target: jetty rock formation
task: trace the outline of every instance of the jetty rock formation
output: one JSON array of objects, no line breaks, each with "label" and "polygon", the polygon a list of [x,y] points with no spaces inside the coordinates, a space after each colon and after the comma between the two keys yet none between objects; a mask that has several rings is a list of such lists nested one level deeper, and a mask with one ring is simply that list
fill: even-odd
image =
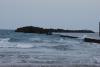
[{"label": "jetty rock formation", "polygon": [[18,28],[14,31],[17,32],[29,33],[33,33],[44,34],[51,34],[50,31],[50,29],[45,29],[38,27],[31,26],[27,26],[25,27]]},{"label": "jetty rock formation", "polygon": [[26,27],[21,27],[16,29],[15,32],[19,32],[28,33],[32,33],[45,34],[51,35],[53,33],[51,32],[64,33],[94,33],[94,31],[88,30],[71,30],[57,29],[46,29],[38,27],[30,26],[24,26]]}]

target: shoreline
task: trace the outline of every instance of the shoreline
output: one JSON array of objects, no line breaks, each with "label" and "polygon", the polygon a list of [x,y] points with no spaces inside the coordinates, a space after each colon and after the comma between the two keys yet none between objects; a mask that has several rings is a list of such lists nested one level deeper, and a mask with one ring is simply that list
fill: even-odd
[{"label": "shoreline", "polygon": [[0,67],[100,67],[100,64],[47,64],[43,63],[45,64],[35,63],[31,64],[27,63],[20,63],[18,64],[0,64]]}]

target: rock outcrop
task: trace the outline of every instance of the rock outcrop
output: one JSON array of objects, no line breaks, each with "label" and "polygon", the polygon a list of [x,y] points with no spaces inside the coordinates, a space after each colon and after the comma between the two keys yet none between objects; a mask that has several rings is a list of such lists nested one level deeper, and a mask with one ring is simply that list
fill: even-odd
[{"label": "rock outcrop", "polygon": [[21,32],[28,33],[32,33],[45,34],[51,35],[53,31],[54,32],[56,32],[63,33],[61,32],[66,33],[64,32],[69,33],[95,33],[93,31],[89,30],[71,30],[57,29],[46,29],[38,27],[31,26],[27,26],[25,27],[21,27],[16,29],[15,32]]},{"label": "rock outcrop", "polygon": [[51,34],[51,33],[49,29],[44,29],[39,27],[27,26],[25,27],[18,28],[14,31],[16,32],[20,32],[29,33],[33,33],[46,34]]}]

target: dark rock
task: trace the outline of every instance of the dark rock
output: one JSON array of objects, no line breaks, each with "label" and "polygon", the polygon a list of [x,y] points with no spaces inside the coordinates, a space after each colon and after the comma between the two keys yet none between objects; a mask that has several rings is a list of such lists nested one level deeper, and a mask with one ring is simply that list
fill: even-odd
[{"label": "dark rock", "polygon": [[93,31],[89,30],[71,30],[57,29],[46,29],[38,27],[31,26],[27,26],[25,27],[21,27],[16,29],[15,32],[19,32],[30,33],[34,33],[43,34],[52,35],[52,31],[53,32],[66,33],[64,32],[69,33],[95,33]]},{"label": "dark rock", "polygon": [[98,39],[86,38],[83,40],[86,42],[96,43],[100,43],[100,40]]},{"label": "dark rock", "polygon": [[52,33],[53,32],[48,29],[44,29],[39,27],[27,26],[25,27],[18,28],[14,31],[16,32],[20,32],[29,33],[33,33],[46,34],[51,35]]},{"label": "dark rock", "polygon": [[78,38],[80,37],[76,37],[67,35],[60,35],[60,37],[64,37],[71,38]]}]

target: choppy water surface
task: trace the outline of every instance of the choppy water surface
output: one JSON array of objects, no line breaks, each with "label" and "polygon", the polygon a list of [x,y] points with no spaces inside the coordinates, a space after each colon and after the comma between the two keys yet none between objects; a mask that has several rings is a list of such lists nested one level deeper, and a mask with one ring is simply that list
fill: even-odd
[{"label": "choppy water surface", "polygon": [[14,31],[8,30],[0,30],[0,63],[72,63],[93,64],[100,64],[100,44],[90,43],[82,42],[84,41],[76,39],[62,38],[58,36],[60,35],[52,35],[48,36],[43,34],[37,34],[21,33],[15,33]]}]

